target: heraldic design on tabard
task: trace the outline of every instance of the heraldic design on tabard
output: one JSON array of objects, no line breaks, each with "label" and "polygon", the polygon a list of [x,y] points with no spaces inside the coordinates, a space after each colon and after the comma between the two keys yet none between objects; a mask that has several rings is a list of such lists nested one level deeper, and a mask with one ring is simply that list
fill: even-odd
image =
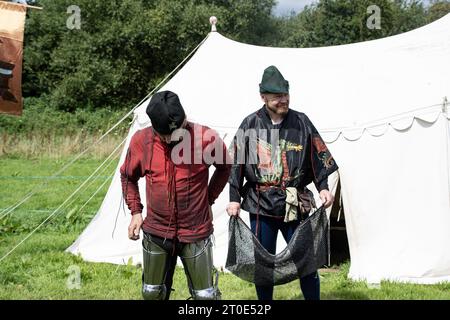
[{"label": "heraldic design on tabard", "polygon": [[289,181],[294,179],[301,175],[298,171],[293,177],[289,177],[289,170],[286,152],[289,151],[294,151],[299,152],[303,150],[303,146],[300,144],[296,144],[283,139],[279,139],[279,145],[276,151],[275,157],[272,160],[272,154],[273,146],[269,143],[259,138],[257,140],[257,152],[259,160],[258,167],[261,173],[261,183],[270,184],[279,184],[282,180]]}]

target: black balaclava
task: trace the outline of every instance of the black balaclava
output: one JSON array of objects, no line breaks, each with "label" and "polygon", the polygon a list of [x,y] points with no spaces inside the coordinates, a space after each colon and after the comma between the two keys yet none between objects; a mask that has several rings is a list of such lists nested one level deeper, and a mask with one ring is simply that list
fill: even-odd
[{"label": "black balaclava", "polygon": [[172,134],[172,132],[182,126],[186,116],[177,94],[170,91],[162,91],[153,95],[149,104],[146,110],[146,112],[152,123],[153,128],[160,134],[165,135]]}]

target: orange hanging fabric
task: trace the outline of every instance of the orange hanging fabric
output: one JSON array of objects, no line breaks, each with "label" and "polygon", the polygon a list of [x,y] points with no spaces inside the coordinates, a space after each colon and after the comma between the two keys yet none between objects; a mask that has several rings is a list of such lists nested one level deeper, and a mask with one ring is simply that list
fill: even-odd
[{"label": "orange hanging fabric", "polygon": [[0,113],[4,113],[14,115],[21,115],[23,107],[21,87],[22,73],[22,67],[23,45],[25,18],[27,7],[23,5],[0,1]]}]

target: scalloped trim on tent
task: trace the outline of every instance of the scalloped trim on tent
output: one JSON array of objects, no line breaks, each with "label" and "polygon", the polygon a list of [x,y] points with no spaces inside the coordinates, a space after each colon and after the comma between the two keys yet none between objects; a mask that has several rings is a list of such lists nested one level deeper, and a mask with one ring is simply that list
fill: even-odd
[{"label": "scalloped trim on tent", "polygon": [[450,119],[450,115],[442,109],[442,105],[435,105],[431,110],[427,107],[427,111],[418,112],[410,113],[385,119],[380,123],[373,122],[373,124],[368,124],[364,126],[358,126],[346,128],[326,130],[319,130],[322,137],[326,143],[330,144],[336,142],[341,136],[348,141],[358,141],[364,134],[366,132],[374,137],[380,137],[384,135],[390,127],[397,131],[407,131],[413,126],[415,121],[422,121],[430,124],[434,124],[438,120],[440,115],[442,114]]},{"label": "scalloped trim on tent", "polygon": [[[376,121],[370,122],[362,126],[357,126],[344,128],[319,130],[324,141],[329,144],[336,142],[341,136],[348,141],[357,141],[363,136],[365,132],[374,137],[380,137],[387,133],[390,126],[397,131],[406,131],[412,128],[415,121],[423,121],[430,124],[436,123],[441,113],[450,120],[450,114],[447,105],[438,104],[432,106],[416,110],[400,115],[393,116]],[[144,128],[150,124],[150,120],[145,112],[139,112],[139,107],[135,112],[133,121],[136,121],[140,128]],[[225,130],[212,127],[220,133],[227,133]],[[237,126],[236,128],[227,128],[230,129],[237,130]]]}]

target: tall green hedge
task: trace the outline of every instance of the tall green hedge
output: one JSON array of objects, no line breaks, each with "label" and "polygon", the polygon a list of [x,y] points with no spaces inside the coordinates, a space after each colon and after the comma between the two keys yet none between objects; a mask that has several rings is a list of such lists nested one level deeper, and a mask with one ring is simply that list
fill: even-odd
[{"label": "tall green hedge", "polygon": [[[144,96],[193,49],[203,40],[210,30],[209,17],[214,14],[219,17],[219,28],[224,34],[241,41],[265,44],[264,39],[270,30],[265,27],[270,21],[274,0],[236,0],[232,1],[168,0],[111,0],[107,1],[93,0],[41,0],[37,3],[45,8],[41,11],[34,10],[29,13],[26,26],[23,91],[25,96],[39,97],[47,94],[49,106],[59,110],[72,111],[82,108],[125,108],[133,106]],[[80,10],[81,29],[69,29],[66,24],[72,13],[67,13],[67,9],[75,3]]]}]

